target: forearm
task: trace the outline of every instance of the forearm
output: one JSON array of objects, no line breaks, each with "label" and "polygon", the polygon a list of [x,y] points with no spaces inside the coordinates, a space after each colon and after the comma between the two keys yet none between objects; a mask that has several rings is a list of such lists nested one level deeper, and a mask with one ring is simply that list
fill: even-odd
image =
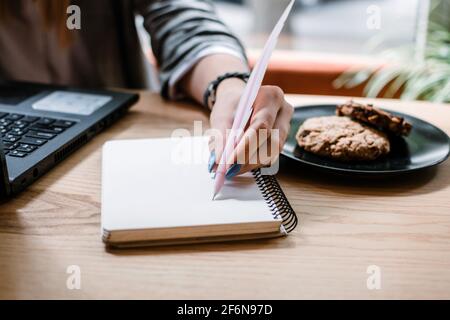
[{"label": "forearm", "polygon": [[[202,104],[204,92],[211,81],[213,81],[218,77],[228,72],[246,72],[250,69],[245,62],[234,56],[226,54],[216,54],[207,56],[199,61],[195,66],[183,79],[180,84],[182,90],[196,101]],[[219,86],[217,92],[217,96],[230,94],[231,95],[236,92],[241,92],[245,84],[241,79],[232,78],[223,81]]]},{"label": "forearm", "polygon": [[[151,36],[152,49],[158,64],[161,83],[161,94],[166,98],[177,98],[179,91],[174,89],[175,85],[200,103],[202,92],[208,83],[222,73],[232,71],[245,71],[245,51],[241,43],[223,22],[218,18],[211,0],[162,0],[158,1],[142,0],[135,0],[137,13],[141,14],[144,18],[144,26]],[[184,69],[189,62],[195,60],[196,66],[187,77]],[[198,56],[203,62],[196,63]],[[180,83],[180,76],[186,81]],[[203,54],[208,50],[209,54]]]}]

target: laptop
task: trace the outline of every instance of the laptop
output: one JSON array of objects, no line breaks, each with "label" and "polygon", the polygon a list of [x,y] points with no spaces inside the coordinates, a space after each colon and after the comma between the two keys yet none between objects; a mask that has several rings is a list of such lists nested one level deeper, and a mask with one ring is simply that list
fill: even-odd
[{"label": "laptop", "polygon": [[29,83],[13,82],[0,82],[0,199],[9,198],[19,193],[49,170],[87,142],[105,128],[125,114],[128,109],[138,100],[139,96],[134,94],[103,90],[91,90]]}]

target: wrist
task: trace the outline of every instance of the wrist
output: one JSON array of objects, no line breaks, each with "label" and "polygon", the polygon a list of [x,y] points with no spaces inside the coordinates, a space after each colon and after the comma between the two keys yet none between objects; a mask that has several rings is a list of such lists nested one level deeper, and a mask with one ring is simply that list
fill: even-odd
[{"label": "wrist", "polygon": [[[220,76],[209,84],[203,95],[203,101],[204,105],[210,109],[212,109],[217,100],[218,96],[219,86],[221,91],[220,95],[221,99],[225,98],[230,98],[233,96],[238,96],[242,91],[249,77],[249,73],[235,72],[229,72]],[[239,81],[232,81],[237,80]]]},{"label": "wrist", "polygon": [[216,103],[224,100],[230,103],[238,102],[245,88],[246,84],[242,79],[234,78],[230,78],[223,81],[222,82],[217,89],[216,94]]}]

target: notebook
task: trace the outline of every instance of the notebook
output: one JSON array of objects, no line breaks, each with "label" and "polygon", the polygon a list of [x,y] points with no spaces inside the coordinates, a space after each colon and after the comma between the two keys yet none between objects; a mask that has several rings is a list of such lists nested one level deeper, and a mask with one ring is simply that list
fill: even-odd
[{"label": "notebook", "polygon": [[273,176],[263,176],[259,170],[239,176],[227,182],[216,199],[212,201],[213,179],[207,168],[209,154],[207,137],[190,137],[137,140],[123,140],[107,142],[103,147],[102,170],[102,192],[101,223],[103,241],[109,246],[124,247],[253,239],[282,236],[286,235],[297,226],[297,218],[276,180]]}]

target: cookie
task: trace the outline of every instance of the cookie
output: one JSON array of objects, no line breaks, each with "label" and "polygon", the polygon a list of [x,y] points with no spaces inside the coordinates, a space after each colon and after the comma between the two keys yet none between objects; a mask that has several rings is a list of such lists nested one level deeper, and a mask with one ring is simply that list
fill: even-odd
[{"label": "cookie", "polygon": [[374,160],[389,153],[390,149],[390,144],[386,134],[377,130],[355,121],[347,117],[329,116],[308,119],[301,125],[296,135],[296,139],[299,145],[307,151],[318,155],[344,161],[361,161]]},{"label": "cookie", "polygon": [[399,136],[402,135],[407,136],[410,132],[413,126],[403,118],[377,108],[370,104],[365,105],[357,103],[353,101],[350,101],[337,107],[336,112],[337,116],[347,116],[358,121],[368,124],[388,133],[391,133]]}]

